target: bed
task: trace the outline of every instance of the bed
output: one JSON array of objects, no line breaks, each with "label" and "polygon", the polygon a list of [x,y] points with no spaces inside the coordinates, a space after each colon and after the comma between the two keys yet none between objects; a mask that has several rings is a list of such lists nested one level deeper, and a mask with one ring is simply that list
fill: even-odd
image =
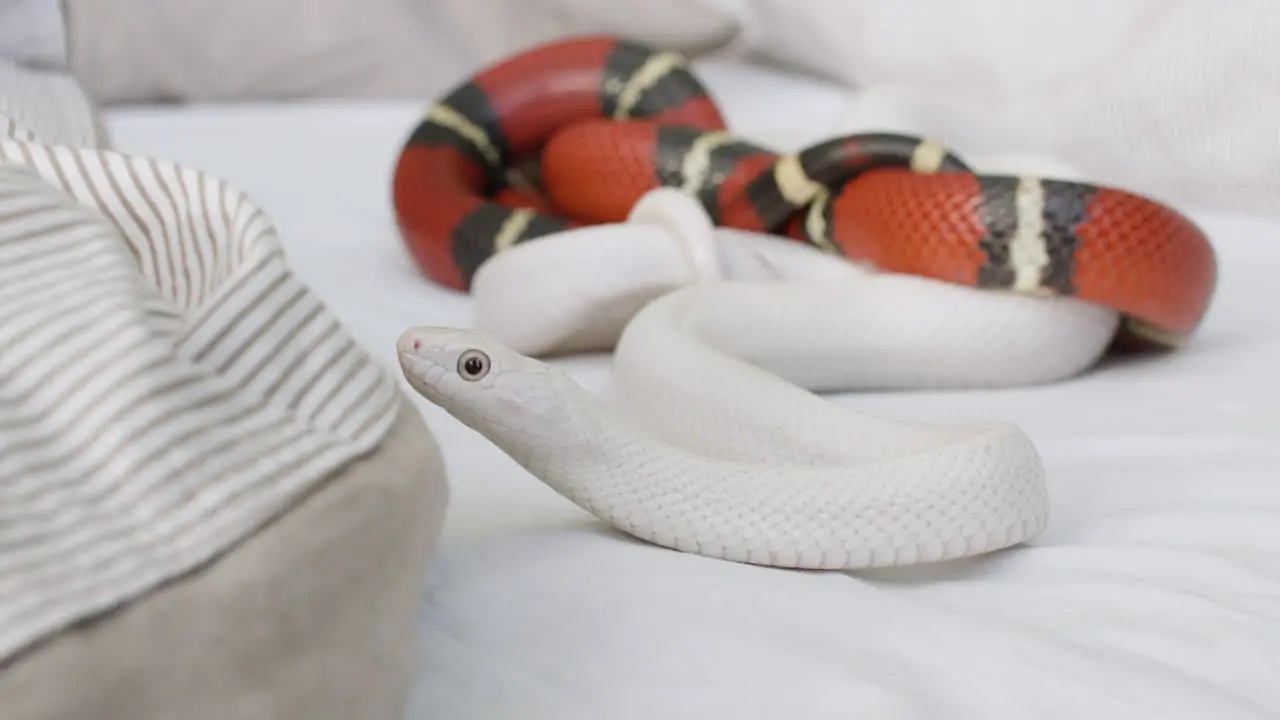
[{"label": "bed", "polygon": [[[885,415],[946,421],[1013,420],[1030,434],[1046,459],[1054,505],[1050,528],[1030,546],[946,566],[844,574],[788,572],[715,561],[652,547],[613,532],[533,479],[483,439],[420,399],[418,405],[444,450],[452,494],[444,537],[421,607],[421,671],[407,717],[451,720],[632,718],[1080,718],[1280,718],[1280,446],[1273,441],[1280,426],[1280,321],[1273,275],[1280,264],[1280,220],[1189,210],[1216,242],[1221,270],[1219,290],[1206,322],[1191,346],[1173,356],[1109,363],[1071,382],[1031,390],[838,396],[831,400]],[[434,287],[417,275],[397,238],[389,203],[389,175],[401,142],[424,108],[419,103],[297,104],[124,108],[105,115],[115,145],[124,151],[172,157],[230,179],[262,204],[280,230],[292,263],[360,342],[395,373],[394,340],[410,324],[471,324],[467,298]],[[738,131],[783,149],[827,134],[844,105],[841,93],[819,82],[710,61],[699,68]],[[557,360],[591,388],[608,383],[607,356]]]}]

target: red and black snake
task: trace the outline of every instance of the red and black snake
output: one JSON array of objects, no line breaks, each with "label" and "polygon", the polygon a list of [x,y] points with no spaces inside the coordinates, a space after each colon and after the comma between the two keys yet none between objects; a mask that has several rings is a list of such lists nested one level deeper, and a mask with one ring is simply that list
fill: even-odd
[{"label": "red and black snake", "polygon": [[[1170,207],[1134,193],[1094,184],[1028,177],[979,174],[936,142],[896,133],[863,133],[827,140],[792,154],[780,154],[731,134],[711,95],[679,56],[610,36],[587,36],[536,46],[487,68],[440,99],[410,134],[394,172],[394,207],[401,234],[420,270],[436,283],[464,291],[481,262],[505,248],[581,224],[622,221],[638,198],[657,186],[679,186],[697,198],[717,224],[788,236],[886,271],[913,274],[991,290],[1073,297],[1117,309],[1131,332],[1150,343],[1170,347],[1180,344],[1202,321],[1217,283],[1216,257],[1208,238],[1191,220]],[[520,181],[514,168],[535,160],[541,189]]]}]

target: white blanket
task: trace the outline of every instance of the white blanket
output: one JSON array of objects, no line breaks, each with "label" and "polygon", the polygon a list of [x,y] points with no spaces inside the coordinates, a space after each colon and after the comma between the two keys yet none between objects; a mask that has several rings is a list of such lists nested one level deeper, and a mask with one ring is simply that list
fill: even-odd
[{"label": "white blanket", "polygon": [[[419,400],[446,455],[453,495],[443,553],[423,606],[423,672],[410,718],[568,720],[847,718],[1000,720],[1106,718],[1133,720],[1275,719],[1280,713],[1280,455],[1273,439],[1280,424],[1280,329],[1273,269],[1280,266],[1280,220],[1191,210],[1212,236],[1221,256],[1222,283],[1203,330],[1187,350],[1169,357],[1109,365],[1072,382],[1041,388],[991,392],[844,396],[832,400],[887,415],[943,421],[1011,420],[1025,428],[1044,453],[1054,502],[1050,529],[1031,547],[944,567],[853,575],[794,573],[729,564],[653,548],[619,536],[544,487],[471,431]],[[110,125],[121,148],[173,157],[235,180],[276,221],[292,264],[373,356],[394,371],[393,340],[409,324],[470,324],[467,298],[434,288],[417,275],[400,245],[390,213],[390,172],[401,143],[423,111],[420,102],[382,106],[149,109],[112,112]],[[736,129],[781,147],[811,141],[835,124],[844,96],[833,88],[711,63],[702,67]],[[608,382],[608,358],[590,357],[561,362],[592,388]],[[981,154],[971,158],[982,170],[1008,168]]]}]

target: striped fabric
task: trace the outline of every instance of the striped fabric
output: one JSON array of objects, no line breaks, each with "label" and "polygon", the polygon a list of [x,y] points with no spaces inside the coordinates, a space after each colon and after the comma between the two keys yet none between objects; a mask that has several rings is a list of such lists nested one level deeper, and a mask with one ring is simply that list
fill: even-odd
[{"label": "striped fabric", "polygon": [[101,149],[91,108],[80,93],[11,66],[0,73],[0,266],[0,661],[81,619],[117,606],[208,561],[296,502],[329,475],[378,445],[390,428],[403,397],[394,382],[361,350],[309,288],[292,272],[270,221],[241,191],[196,169]]}]

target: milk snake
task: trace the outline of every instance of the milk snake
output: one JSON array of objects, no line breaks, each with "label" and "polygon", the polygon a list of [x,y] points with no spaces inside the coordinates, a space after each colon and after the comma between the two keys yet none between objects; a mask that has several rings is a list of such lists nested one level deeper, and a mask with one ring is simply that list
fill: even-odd
[{"label": "milk snake", "polygon": [[[438,285],[465,291],[478,267],[495,252],[578,225],[621,221],[638,198],[659,185],[681,187],[695,196],[718,225],[779,234],[885,271],[917,275],[991,290],[1043,296],[1070,296],[1117,310],[1130,336],[1159,347],[1177,347],[1199,326],[1218,281],[1216,261],[1210,240],[1192,220],[1171,207],[1136,193],[1091,183],[978,173],[936,141],[897,133],[861,133],[825,140],[795,153],[781,154],[730,133],[720,109],[681,56],[611,36],[580,36],[532,47],[490,66],[444,95],[411,132],[398,158],[393,181],[394,208],[401,235],[420,270]],[[535,177],[521,176],[520,166],[532,166]]]}]

